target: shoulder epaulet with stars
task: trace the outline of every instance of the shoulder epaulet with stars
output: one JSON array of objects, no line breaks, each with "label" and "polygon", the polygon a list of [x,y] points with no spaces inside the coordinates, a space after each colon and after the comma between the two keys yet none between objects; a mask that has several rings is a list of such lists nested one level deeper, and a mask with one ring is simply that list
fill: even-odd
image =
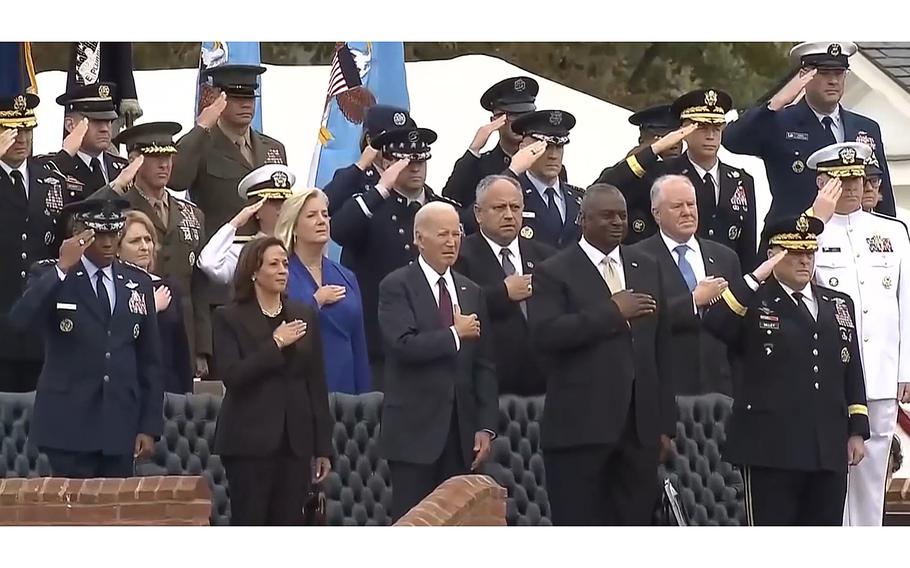
[{"label": "shoulder epaulet with stars", "polygon": [[585,190],[581,188],[567,183],[563,183],[562,186],[565,191],[573,197],[580,203],[581,200],[584,196]]},{"label": "shoulder epaulet with stars", "polygon": [[902,220],[896,217],[881,213],[877,212],[873,210],[871,212],[873,216],[889,221],[899,223],[904,229],[908,233],[908,237],[910,237],[910,230],[908,230],[908,225]]},{"label": "shoulder epaulet with stars", "polygon": [[442,195],[437,194],[433,194],[433,200],[445,202],[450,204],[459,209],[463,207],[459,202],[449,197]]}]

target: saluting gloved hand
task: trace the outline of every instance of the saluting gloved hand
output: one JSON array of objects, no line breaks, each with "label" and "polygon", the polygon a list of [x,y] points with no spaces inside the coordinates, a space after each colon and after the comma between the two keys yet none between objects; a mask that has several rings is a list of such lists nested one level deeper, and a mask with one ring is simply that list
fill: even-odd
[{"label": "saluting gloved hand", "polygon": [[121,118],[122,116],[126,127],[131,127],[144,113],[137,99],[122,99],[119,108]]}]

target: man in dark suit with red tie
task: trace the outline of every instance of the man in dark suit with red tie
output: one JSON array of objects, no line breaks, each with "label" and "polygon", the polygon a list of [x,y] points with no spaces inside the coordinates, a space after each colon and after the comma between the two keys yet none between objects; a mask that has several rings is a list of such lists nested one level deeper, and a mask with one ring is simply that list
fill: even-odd
[{"label": "man in dark suit with red tie", "polygon": [[536,265],[556,252],[551,246],[528,238],[529,227],[521,228],[524,205],[521,188],[517,181],[508,176],[492,175],[484,178],[477,187],[474,210],[480,231],[464,239],[460,256],[455,268],[483,288],[491,321],[491,331],[494,339],[496,366],[500,394],[531,396],[544,394],[546,389],[545,378],[529,344],[527,320],[528,308],[527,301],[533,293],[532,273]]},{"label": "man in dark suit with red tie", "polygon": [[657,496],[659,462],[667,456],[676,427],[676,406],[669,371],[671,347],[670,322],[660,267],[654,259],[638,250],[619,246],[628,231],[625,199],[616,187],[597,183],[587,189],[581,208],[582,240],[537,265],[534,275],[534,293],[530,301],[532,345],[540,352],[547,377],[547,399],[543,417],[541,439],[547,475],[547,486],[554,525],[649,525]]},{"label": "man in dark suit with red tie", "polygon": [[385,389],[380,444],[380,454],[389,461],[393,487],[393,518],[398,519],[447,479],[476,469],[488,457],[498,420],[498,400],[486,306],[481,288],[465,277],[451,270],[458,256],[462,233],[458,212],[447,202],[431,201],[419,209],[414,220],[414,237],[419,253],[417,261],[391,272],[380,284],[378,314],[380,331],[386,348]]}]

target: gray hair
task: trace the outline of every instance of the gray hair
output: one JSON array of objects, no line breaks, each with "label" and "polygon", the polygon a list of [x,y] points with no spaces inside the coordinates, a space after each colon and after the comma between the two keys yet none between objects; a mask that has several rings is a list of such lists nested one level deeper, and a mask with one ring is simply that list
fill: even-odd
[{"label": "gray hair", "polygon": [[479,203],[482,198],[493,184],[499,181],[509,182],[523,197],[521,186],[515,178],[508,176],[495,174],[486,176],[478,183],[475,194],[475,203]]},{"label": "gray hair", "polygon": [[426,223],[428,217],[435,213],[440,213],[445,211],[454,213],[457,217],[458,213],[454,206],[444,201],[432,201],[427,203],[418,209],[414,219],[414,236],[415,242],[418,233]]},{"label": "gray hair", "polygon": [[652,184],[650,191],[650,200],[652,209],[657,207],[659,205],[662,195],[662,190],[663,186],[671,182],[676,181],[683,182],[695,189],[694,186],[689,178],[683,175],[673,174],[668,174],[658,177]]}]

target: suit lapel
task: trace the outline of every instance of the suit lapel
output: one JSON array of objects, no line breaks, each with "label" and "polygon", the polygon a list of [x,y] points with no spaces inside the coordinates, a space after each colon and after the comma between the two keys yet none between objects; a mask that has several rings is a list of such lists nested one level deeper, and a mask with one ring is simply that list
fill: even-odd
[{"label": "suit lapel", "polygon": [[[115,289],[116,301],[113,315],[115,316],[112,321],[126,321],[124,318],[120,317],[129,311],[129,301],[132,291],[127,287],[128,281],[121,271],[119,262],[115,262],[112,267],[113,279]],[[147,306],[145,310],[155,309],[154,306]]]},{"label": "suit lapel", "polygon": [[817,326],[819,330],[830,328],[838,327],[835,316],[835,307],[831,295],[820,289],[812,282],[812,290],[815,297],[818,308],[817,322]]},{"label": "suit lapel", "polygon": [[799,116],[799,121],[810,130],[810,133],[813,133],[817,136],[826,136],[824,128],[804,97],[797,105],[800,111]]},{"label": "suit lapel", "polygon": [[79,265],[67,275],[67,279],[71,278],[71,275],[75,276],[75,286],[80,297],[84,298],[89,311],[100,321],[106,321],[102,313],[94,285],[83,262],[81,260]]},{"label": "suit lapel", "polygon": [[481,272],[488,272],[495,275],[502,275],[502,279],[506,277],[499,259],[493,251],[479,230],[476,234],[476,238],[472,237],[472,242],[470,246],[474,247],[478,259],[481,264],[479,268]]},{"label": "suit lapel", "polygon": [[168,202],[168,225],[166,233],[170,234],[178,230],[180,222],[183,216],[182,211],[182,206],[177,199],[167,192]]},{"label": "suit lapel", "polygon": [[[429,284],[419,264],[416,260],[411,266],[408,276],[408,283],[414,298],[415,304],[414,308],[418,326],[422,326],[431,329],[441,327],[441,322],[439,316],[439,308]],[[453,289],[450,294],[456,293]]]},{"label": "suit lapel", "polygon": [[852,112],[845,109],[839,105],[839,110],[844,136],[844,142],[848,142],[856,140],[858,132],[856,125],[855,117]]},{"label": "suit lapel", "polygon": [[455,302],[460,308],[462,313],[469,314],[476,313],[478,307],[473,295],[468,290],[468,279],[459,274],[452,272],[453,280],[456,289],[453,293],[455,294]]},{"label": "suit lapel", "polygon": [[44,215],[46,204],[48,185],[40,181],[46,178],[45,174],[50,173],[32,162],[28,164],[28,184],[29,182],[28,208],[30,216]]},{"label": "suit lapel", "polygon": [[533,273],[537,263],[543,260],[536,254],[536,250],[531,243],[532,241],[520,238],[518,240],[519,250],[521,255],[522,271],[525,275]]},{"label": "suit lapel", "polygon": [[719,176],[720,192],[718,201],[718,205],[731,203],[738,184],[737,179],[734,179],[730,174],[732,170],[727,164],[720,163],[719,168]]},{"label": "suit lapel", "polygon": [[252,152],[254,163],[252,166],[254,168],[263,165],[266,159],[266,149],[261,137],[260,137],[256,131],[251,128],[250,131],[250,139]]},{"label": "suit lapel", "polygon": [[716,259],[706,250],[705,241],[698,237],[695,238],[699,244],[700,249],[706,276],[715,276],[722,275],[722,271],[716,262]]},{"label": "suit lapel", "polygon": [[[167,230],[160,217],[145,197],[134,187],[125,195],[132,206],[145,214],[149,217],[161,236],[163,237]],[[172,210],[169,210],[169,220],[172,215]]]}]

